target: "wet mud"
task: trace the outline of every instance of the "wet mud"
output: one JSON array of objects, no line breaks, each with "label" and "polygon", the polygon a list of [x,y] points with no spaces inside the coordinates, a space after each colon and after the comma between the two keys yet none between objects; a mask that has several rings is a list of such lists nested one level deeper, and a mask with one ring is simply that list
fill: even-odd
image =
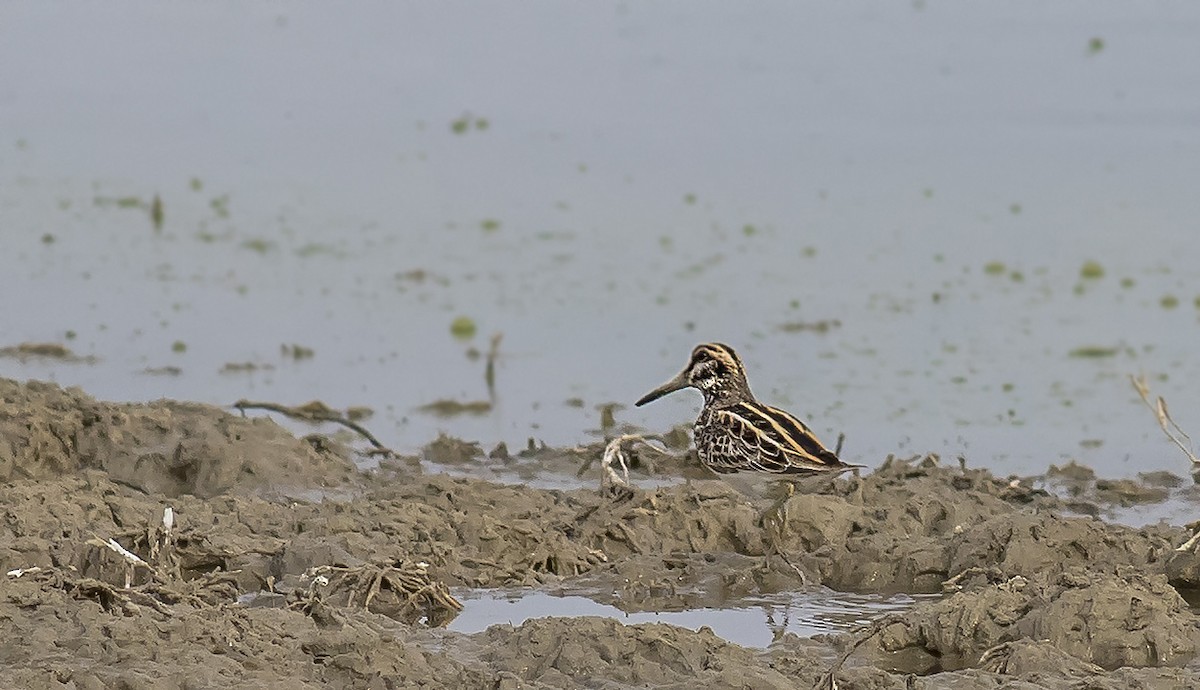
[{"label": "wet mud", "polygon": [[[0,687],[63,688],[354,687],[377,688],[807,688],[819,686],[844,652],[853,651],[834,671],[840,688],[1199,687],[1197,618],[1184,597],[1200,588],[1200,567],[1186,526],[1129,527],[1093,517],[1129,501],[1150,501],[1179,485],[1168,477],[1105,483],[1077,467],[1062,476],[1020,480],[937,458],[889,459],[868,475],[844,477],[814,493],[795,494],[772,519],[720,482],[703,479],[693,456],[683,451],[634,455],[630,489],[600,491],[602,443],[564,450],[531,444],[517,452],[444,438],[433,441],[420,457],[385,460],[366,473],[346,445],[318,436],[296,437],[268,419],[239,417],[215,407],[186,403],[117,404],[49,384],[0,380],[0,560],[2,568]],[[580,592],[628,612],[713,607],[742,596],[819,586],[845,591],[941,594],[879,620],[868,638],[861,630],[804,638],[782,633],[767,649],[746,649],[702,630],[590,617],[542,618],[467,635],[443,628],[463,608],[455,593],[498,587]],[[579,478],[584,488],[551,490],[480,478],[500,475]],[[472,477],[430,472],[433,466],[472,471]],[[1047,490],[1050,481],[1072,482],[1071,489]]]}]

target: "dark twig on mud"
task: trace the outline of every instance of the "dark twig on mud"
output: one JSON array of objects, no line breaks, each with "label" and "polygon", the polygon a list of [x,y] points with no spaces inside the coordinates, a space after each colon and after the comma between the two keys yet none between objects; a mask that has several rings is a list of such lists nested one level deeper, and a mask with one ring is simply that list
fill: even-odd
[{"label": "dark twig on mud", "polygon": [[847,648],[838,658],[826,673],[817,682],[814,686],[814,690],[837,690],[836,675],[848,658],[863,644],[879,633],[882,629],[893,623],[903,621],[903,614],[893,613],[884,616],[868,626],[860,629],[860,636],[849,644]]},{"label": "dark twig on mud", "polygon": [[504,334],[497,332],[491,338],[490,344],[486,359],[485,377],[490,401],[495,404],[496,400],[495,379],[495,367],[496,361],[499,355],[499,347]]},{"label": "dark twig on mud", "polygon": [[279,413],[294,419],[310,422],[331,422],[339,424],[355,432],[366,439],[375,449],[372,454],[381,454],[393,457],[397,454],[382,444],[372,433],[359,424],[349,419],[343,414],[328,407],[319,401],[315,401],[299,406],[291,407],[275,403],[250,401],[243,399],[231,405],[245,415],[246,410],[255,409]]}]

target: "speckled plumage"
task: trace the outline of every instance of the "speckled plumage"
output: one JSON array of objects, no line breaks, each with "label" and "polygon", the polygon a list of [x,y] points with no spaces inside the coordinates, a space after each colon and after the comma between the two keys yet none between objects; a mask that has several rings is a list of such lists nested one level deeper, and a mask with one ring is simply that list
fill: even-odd
[{"label": "speckled plumage", "polygon": [[795,481],[817,476],[831,476],[859,466],[843,463],[834,452],[826,448],[805,424],[787,412],[759,402],[750,391],[742,363],[731,347],[718,343],[698,345],[693,351],[687,367],[677,376],[640,399],[636,404],[640,406],[674,391],[689,387],[697,388],[704,396],[705,402],[694,425],[694,440],[700,460],[709,469],[747,493],[758,493],[747,488],[782,480]]}]

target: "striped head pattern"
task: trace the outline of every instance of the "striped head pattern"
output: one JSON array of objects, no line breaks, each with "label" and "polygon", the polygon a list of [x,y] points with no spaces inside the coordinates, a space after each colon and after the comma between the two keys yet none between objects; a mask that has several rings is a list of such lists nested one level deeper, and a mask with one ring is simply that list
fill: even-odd
[{"label": "striped head pattern", "polygon": [[692,352],[687,366],[677,376],[641,398],[635,405],[640,406],[683,388],[694,387],[704,395],[706,404],[719,404],[753,400],[741,361],[732,348],[720,343],[705,343],[697,346]]}]

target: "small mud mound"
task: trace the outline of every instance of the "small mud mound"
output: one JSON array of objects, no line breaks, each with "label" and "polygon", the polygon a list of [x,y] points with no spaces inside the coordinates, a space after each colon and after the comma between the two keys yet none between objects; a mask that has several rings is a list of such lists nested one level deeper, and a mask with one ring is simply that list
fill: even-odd
[{"label": "small mud mound", "polygon": [[787,524],[783,537],[786,551],[804,554],[796,559],[817,573],[821,583],[839,590],[921,593],[941,592],[943,582],[972,567],[995,567],[1006,575],[1029,575],[1047,568],[1058,571],[1073,564],[1097,562],[1150,566],[1159,573],[1176,545],[1186,538],[1178,528],[1159,526],[1136,529],[1085,518],[1062,517],[1057,513],[1066,507],[1062,500],[1013,482],[998,479],[985,471],[941,466],[931,462],[907,462],[891,460],[853,489],[843,485],[836,494],[807,494],[791,497],[786,506]]},{"label": "small mud mound", "polygon": [[705,687],[773,689],[796,688],[795,681],[772,669],[751,651],[723,641],[706,628],[697,633],[662,624],[624,625],[607,618],[578,617],[570,619],[539,619],[528,621],[519,627],[495,626],[481,635],[485,648],[479,657],[489,666],[524,683],[533,683],[535,687],[574,688],[589,686],[599,679],[606,679],[615,687],[692,688]]},{"label": "small mud mound", "polygon": [[998,662],[1012,653],[992,648],[1019,640],[1042,640],[1076,659],[1110,670],[1126,666],[1157,666],[1180,665],[1193,657],[1200,639],[1193,614],[1164,576],[1147,576],[1129,567],[1103,572],[1076,567],[1061,573],[1042,572],[1029,578],[1016,576],[995,584],[982,585],[935,602],[920,604],[902,617],[904,621],[888,626],[880,635],[879,648],[893,657],[892,662],[902,669],[922,673],[980,665],[999,669],[1008,668],[1010,661]]},{"label": "small mud mound", "polygon": [[156,495],[173,496],[188,494],[204,497],[214,496],[236,487],[244,489],[335,486],[343,484],[356,473],[351,460],[317,450],[267,419],[236,418],[213,406],[164,401],[148,404],[122,404],[97,401],[80,391],[37,382],[22,383],[0,378],[0,480],[47,479],[76,474],[83,469],[103,469],[112,480]]}]

